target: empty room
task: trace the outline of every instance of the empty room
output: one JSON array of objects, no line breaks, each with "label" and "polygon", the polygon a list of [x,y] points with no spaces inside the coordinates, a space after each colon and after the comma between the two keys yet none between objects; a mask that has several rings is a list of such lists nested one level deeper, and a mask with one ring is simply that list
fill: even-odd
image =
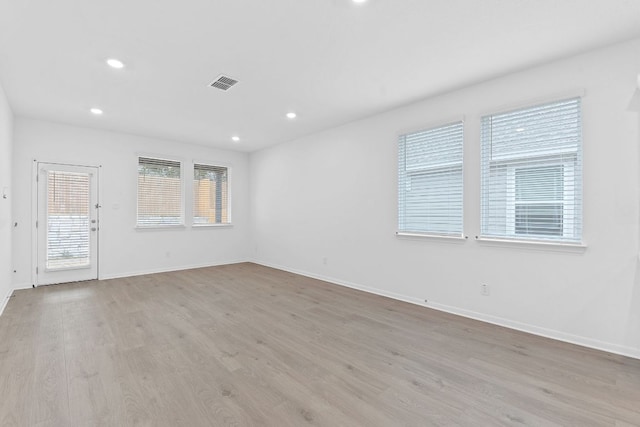
[{"label": "empty room", "polygon": [[314,0],[212,0],[160,1],[0,0],[0,426],[640,426],[640,1],[631,0]]}]

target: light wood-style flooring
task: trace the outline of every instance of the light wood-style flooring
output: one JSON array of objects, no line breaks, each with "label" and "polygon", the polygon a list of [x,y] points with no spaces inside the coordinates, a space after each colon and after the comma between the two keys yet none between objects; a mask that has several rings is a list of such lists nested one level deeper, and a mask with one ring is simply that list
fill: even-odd
[{"label": "light wood-style flooring", "polygon": [[118,279],[58,285],[15,292],[0,319],[0,426],[333,426],[640,426],[640,361],[570,345],[404,303],[250,263],[232,265]]}]

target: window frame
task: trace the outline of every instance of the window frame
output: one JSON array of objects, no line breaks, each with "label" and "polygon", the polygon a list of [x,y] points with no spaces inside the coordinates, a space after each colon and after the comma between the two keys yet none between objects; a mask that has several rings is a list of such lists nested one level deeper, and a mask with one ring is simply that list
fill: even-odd
[{"label": "window frame", "polygon": [[[584,149],[583,126],[583,102],[584,92],[568,94],[550,99],[540,100],[480,115],[480,172],[481,176],[480,193],[481,204],[480,233],[475,239],[482,241],[502,241],[520,244],[535,244],[584,247],[583,238],[584,211],[583,162]],[[520,154],[497,160],[486,159],[484,119],[496,116],[539,108],[577,100],[578,139],[575,150],[568,149],[559,145],[557,149],[547,147],[528,156]],[[557,200],[520,202],[516,200],[516,188],[517,184],[516,171],[520,169],[545,168],[556,166],[562,168],[563,183],[562,198]],[[532,234],[518,234],[516,228],[517,221],[516,206],[528,204],[544,203],[562,205],[562,237],[556,237]],[[490,191],[485,181],[491,175],[490,171],[493,165],[506,165],[506,196],[505,234],[486,233],[485,215]],[[489,139],[488,144],[492,144],[493,140]],[[522,160],[529,160],[528,164]]]},{"label": "window frame", "polygon": [[[465,239],[464,230],[464,204],[465,170],[464,160],[465,138],[465,121],[463,116],[453,119],[428,125],[420,129],[399,133],[397,137],[397,199],[397,228],[396,235],[402,237],[419,237],[453,239]],[[404,186],[411,186],[410,178],[423,175],[434,177],[440,174],[451,173],[459,173],[460,181],[460,231],[443,232],[432,230],[413,230],[401,226],[401,221],[403,217],[403,209],[406,209],[406,188],[402,189],[403,180],[402,176],[404,172]],[[435,131],[454,126],[460,126],[461,135],[460,154],[460,161],[453,160],[435,164],[421,165],[412,169],[401,168],[401,164],[406,163],[406,139],[413,135]],[[400,157],[403,152],[405,157]]]},{"label": "window frame", "polygon": [[[191,211],[190,218],[192,227],[197,229],[233,227],[232,195],[233,169],[231,165],[227,163],[214,161],[193,159],[192,163],[191,176]],[[195,178],[196,165],[208,166],[222,168],[226,168],[227,178],[227,215],[228,221],[221,223],[197,223],[194,221],[195,217],[195,210],[194,210],[196,201],[195,194],[195,188],[194,184]]]},{"label": "window frame", "polygon": [[185,202],[186,189],[185,186],[185,162],[180,158],[171,156],[143,153],[136,153],[136,179],[138,181],[140,176],[139,169],[141,159],[146,159],[163,161],[179,163],[180,167],[180,182],[179,186],[180,192],[179,198],[180,204],[180,213],[179,222],[175,224],[168,223],[164,224],[158,223],[146,225],[140,223],[139,219],[140,199],[140,184],[136,181],[136,222],[135,229],[140,230],[157,230],[183,228],[186,228]]}]

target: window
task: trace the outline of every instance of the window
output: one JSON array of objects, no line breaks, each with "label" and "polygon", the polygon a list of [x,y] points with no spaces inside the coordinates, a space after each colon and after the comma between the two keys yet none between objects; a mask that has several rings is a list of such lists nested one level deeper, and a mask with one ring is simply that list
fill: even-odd
[{"label": "window", "polygon": [[90,249],[90,186],[91,176],[87,173],[81,173],[53,170],[46,170],[47,186],[47,209],[46,269],[50,270],[87,267],[91,264]]},{"label": "window", "polygon": [[201,164],[194,164],[194,176],[193,225],[218,224],[230,224],[230,219],[228,202],[229,198],[228,176],[229,174],[228,168],[220,166],[216,166]]},{"label": "window", "polygon": [[582,146],[581,123],[581,98],[575,98],[566,100],[482,117],[482,206],[481,233],[483,237],[580,243],[582,236]]},{"label": "window", "polygon": [[179,225],[184,224],[182,198],[182,183],[181,162],[177,161],[144,157],[138,157],[138,192],[137,225],[141,227],[151,227]]},{"label": "window", "polygon": [[400,136],[399,141],[398,171],[399,193],[399,233],[416,233],[452,236],[462,236],[463,232],[463,122],[457,122],[452,124]]}]

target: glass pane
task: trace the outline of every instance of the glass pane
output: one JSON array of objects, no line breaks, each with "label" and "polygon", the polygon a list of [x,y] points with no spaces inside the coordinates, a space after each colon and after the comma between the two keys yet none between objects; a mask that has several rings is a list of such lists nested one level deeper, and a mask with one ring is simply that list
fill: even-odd
[{"label": "glass pane", "polygon": [[491,135],[491,160],[494,161],[546,155],[555,155],[566,153],[577,152],[580,145],[581,131],[581,118],[577,112],[580,106],[580,99],[572,99],[564,101],[531,107],[490,116],[489,122],[485,123]]},{"label": "glass pane", "polygon": [[194,167],[194,201],[193,224],[225,224],[229,223],[228,203],[228,171],[226,167],[203,165],[196,164]]},{"label": "glass pane", "polygon": [[138,167],[138,192],[137,225],[146,226],[179,225],[183,223],[182,212],[182,195],[181,168],[180,162],[168,160],[145,158],[140,157]]},{"label": "glass pane", "polygon": [[514,171],[516,180],[515,186],[516,192],[516,201],[562,201],[564,197],[564,173],[562,165],[553,165],[555,166],[518,168]]},{"label": "glass pane", "polygon": [[463,226],[462,210],[463,206],[463,122],[458,122],[451,124],[400,136],[398,148],[398,230],[402,232],[432,233],[450,235],[461,235]]},{"label": "glass pane", "polygon": [[436,233],[462,233],[462,188],[462,168],[448,171],[426,172],[408,175],[409,184],[405,193],[404,220],[404,230],[425,231]]},{"label": "glass pane", "polygon": [[548,236],[563,236],[563,204],[520,204],[516,205],[515,220],[515,232],[517,235]]},{"label": "glass pane", "polygon": [[90,266],[90,250],[89,237],[90,219],[89,174],[58,171],[47,171],[47,237],[46,268],[50,270],[84,267]]}]

